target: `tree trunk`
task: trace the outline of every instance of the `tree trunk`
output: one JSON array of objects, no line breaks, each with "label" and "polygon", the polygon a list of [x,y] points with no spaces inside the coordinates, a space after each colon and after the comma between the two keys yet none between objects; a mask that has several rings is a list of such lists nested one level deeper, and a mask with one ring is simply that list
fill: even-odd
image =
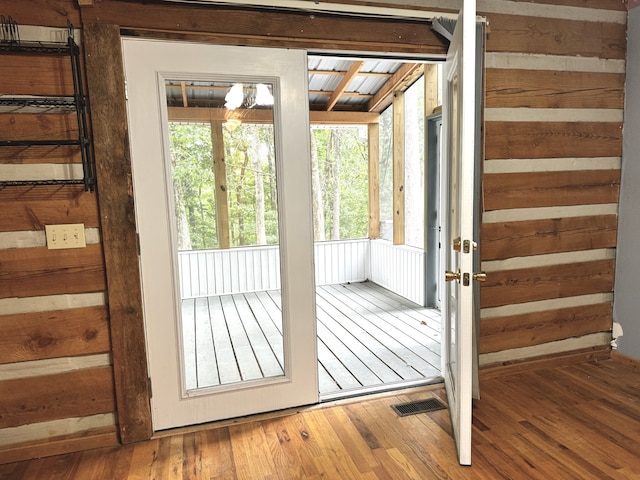
[{"label": "tree trunk", "polygon": [[176,222],[177,234],[178,250],[191,250],[192,246],[190,236],[189,225],[184,199],[184,194],[181,185],[174,178],[174,195],[176,212]]},{"label": "tree trunk", "polygon": [[[240,171],[240,175],[238,185],[236,189],[236,200],[239,210],[243,204],[242,197],[242,192],[244,184],[246,169],[249,163],[249,159],[248,148],[244,148],[243,153],[244,160]],[[244,246],[246,243],[244,232],[244,223],[242,214],[239,214],[238,219],[238,242],[240,246]]]},{"label": "tree trunk", "polygon": [[324,211],[322,199],[322,191],[320,179],[319,165],[319,161],[314,132],[312,131],[310,136],[311,142],[312,181],[313,209],[314,241],[325,241],[325,232]]},{"label": "tree trunk", "polygon": [[263,174],[262,170],[263,166],[263,160],[260,155],[260,137],[257,131],[253,138],[253,164],[255,183],[255,211],[256,233],[256,245],[266,245],[265,214],[265,206],[264,189]]}]

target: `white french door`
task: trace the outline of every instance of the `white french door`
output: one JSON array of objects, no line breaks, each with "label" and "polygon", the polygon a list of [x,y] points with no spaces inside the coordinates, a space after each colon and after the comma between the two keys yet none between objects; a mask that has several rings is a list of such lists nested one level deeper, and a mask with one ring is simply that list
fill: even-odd
[{"label": "white french door", "polygon": [[[149,370],[153,394],[151,399],[153,427],[159,430],[318,402],[310,164],[306,52],[291,50],[205,45],[194,43],[124,39],[122,43],[127,83],[134,193],[140,248],[140,257]],[[261,316],[268,308],[273,324],[268,328],[260,325],[257,312],[255,327],[243,326],[239,334],[248,336],[250,328],[265,336],[263,345],[272,359],[272,369],[260,364],[255,347],[243,345],[257,367],[243,367],[238,348],[232,353],[237,356],[228,366],[220,365],[220,357],[231,348],[233,329],[223,321],[225,305],[232,308],[240,302],[240,297],[195,298],[195,328],[186,317],[193,309],[181,299],[178,256],[180,240],[174,177],[175,159],[171,158],[167,89],[186,85],[208,92],[215,107],[203,109],[205,122],[211,122],[213,144],[222,137],[221,130],[214,134],[215,126],[229,120],[229,129],[236,129],[240,123],[262,122],[263,129],[252,136],[270,137],[267,146],[253,149],[274,151],[277,192],[277,263],[270,274],[279,279],[278,291],[271,297],[282,311],[264,306]],[[219,350],[212,351],[207,362],[197,364],[197,380],[189,359],[194,358],[193,342],[194,331],[203,321],[213,339],[221,341]],[[220,275],[227,278],[249,266],[226,262]],[[252,142],[246,138],[235,142],[245,155]],[[276,328],[281,329],[281,339],[268,345],[266,336],[277,336]],[[223,157],[233,147],[219,148]],[[222,95],[224,107],[214,102]],[[258,100],[263,94],[272,100]],[[227,245],[220,250],[234,251]],[[245,163],[245,168],[259,168]],[[246,195],[246,188],[236,196]],[[216,235],[222,235],[220,225]]]},{"label": "white french door", "polygon": [[460,464],[471,465],[472,392],[474,347],[473,343],[474,281],[479,275],[472,268],[477,243],[474,237],[474,219],[475,137],[478,133],[476,123],[476,56],[476,23],[475,0],[464,0],[455,29],[445,65],[444,78],[445,90],[443,112],[445,143],[444,160],[442,164],[443,179],[448,188],[448,194],[443,197],[444,233],[441,264],[447,272],[442,305],[443,346],[442,351],[443,370],[451,418]]}]

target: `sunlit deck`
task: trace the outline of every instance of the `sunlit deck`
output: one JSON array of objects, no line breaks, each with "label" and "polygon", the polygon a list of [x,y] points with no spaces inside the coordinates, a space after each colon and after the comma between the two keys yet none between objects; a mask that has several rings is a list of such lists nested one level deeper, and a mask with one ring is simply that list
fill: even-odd
[{"label": "sunlit deck", "polygon": [[[430,380],[440,375],[440,315],[438,311],[424,308],[371,282],[317,286],[317,316],[319,388],[321,396]],[[187,389],[194,389],[283,374],[281,307],[280,290],[265,291],[185,299],[182,303],[185,345]]]}]

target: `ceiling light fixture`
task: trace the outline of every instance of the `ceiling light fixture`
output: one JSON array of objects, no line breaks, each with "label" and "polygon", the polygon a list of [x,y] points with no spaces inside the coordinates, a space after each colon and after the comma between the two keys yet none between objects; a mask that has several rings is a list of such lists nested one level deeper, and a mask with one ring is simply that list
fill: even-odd
[{"label": "ceiling light fixture", "polygon": [[274,104],[274,98],[266,84],[256,84],[256,91],[255,104],[262,106],[268,106]]},{"label": "ceiling light fixture", "polygon": [[225,97],[225,108],[230,110],[234,110],[242,105],[244,99],[243,88],[243,83],[235,83],[230,89],[227,93]]}]

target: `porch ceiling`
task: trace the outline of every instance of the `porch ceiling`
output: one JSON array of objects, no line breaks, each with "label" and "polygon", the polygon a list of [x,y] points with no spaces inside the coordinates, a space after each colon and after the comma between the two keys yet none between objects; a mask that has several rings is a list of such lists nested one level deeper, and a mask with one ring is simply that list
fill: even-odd
[{"label": "porch ceiling", "polygon": [[[309,107],[312,112],[345,112],[380,113],[391,104],[394,92],[406,90],[423,72],[423,63],[406,63],[397,60],[375,59],[356,59],[314,55],[310,55],[308,61],[309,95]],[[212,88],[204,82],[189,81],[184,82],[175,81],[167,83],[167,99],[169,107],[184,108],[224,108],[226,89]]]}]

